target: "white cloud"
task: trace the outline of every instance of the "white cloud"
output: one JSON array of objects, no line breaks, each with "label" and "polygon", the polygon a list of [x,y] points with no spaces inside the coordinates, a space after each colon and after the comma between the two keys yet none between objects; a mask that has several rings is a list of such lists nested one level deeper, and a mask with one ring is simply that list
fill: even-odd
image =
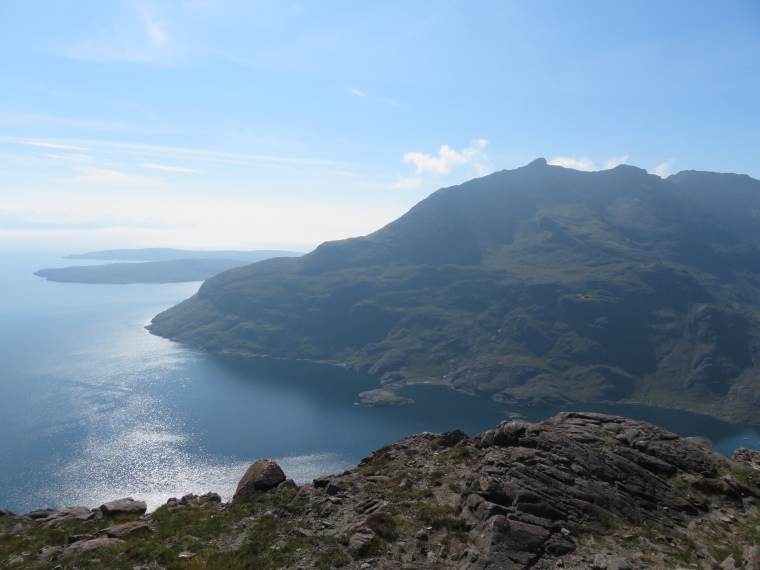
[{"label": "white cloud", "polygon": [[25,142],[20,143],[23,144],[43,147],[50,148],[60,149],[81,150],[91,150],[83,147],[63,144],[52,143],[36,142]]},{"label": "white cloud", "polygon": [[673,158],[657,166],[653,169],[653,173],[661,177],[661,178],[665,178],[670,174],[670,170],[674,163],[676,159]]},{"label": "white cloud", "polygon": [[162,165],[158,164],[145,163],[140,166],[151,169],[175,172],[198,173],[202,173],[202,170],[191,169],[173,166]]},{"label": "white cloud", "polygon": [[365,98],[369,98],[367,94],[357,89],[351,88],[347,88],[346,91],[359,97]]},{"label": "white cloud", "polygon": [[44,154],[44,156],[51,158],[81,162],[93,162],[97,160],[94,157],[86,155],[76,154]]},{"label": "white cloud", "polygon": [[565,157],[559,156],[547,162],[549,164],[582,171],[589,171],[606,170],[614,168],[619,165],[625,163],[629,158],[628,154],[617,157],[612,157],[604,161],[602,167],[598,168],[592,160],[585,156],[577,157]]},{"label": "white cloud", "polygon": [[613,157],[605,161],[602,169],[605,170],[611,169],[625,163],[629,159],[628,155],[624,155],[619,157]]},{"label": "white cloud", "polygon": [[553,165],[584,171],[592,171],[596,170],[593,161],[592,161],[586,157],[562,157],[560,156],[548,161],[548,164]]},{"label": "white cloud", "polygon": [[467,164],[473,165],[480,175],[489,168],[482,153],[489,141],[483,139],[476,141],[475,145],[464,149],[460,152],[453,150],[447,145],[443,145],[440,149],[437,157],[417,152],[406,153],[402,161],[407,164],[414,164],[418,175],[429,171],[435,175],[445,175],[450,173],[455,167]]},{"label": "white cloud", "polygon": [[110,186],[119,186],[142,187],[169,186],[164,180],[159,179],[134,175],[119,171],[88,166],[76,167],[77,171],[83,174],[74,178],[75,182],[80,183]]}]

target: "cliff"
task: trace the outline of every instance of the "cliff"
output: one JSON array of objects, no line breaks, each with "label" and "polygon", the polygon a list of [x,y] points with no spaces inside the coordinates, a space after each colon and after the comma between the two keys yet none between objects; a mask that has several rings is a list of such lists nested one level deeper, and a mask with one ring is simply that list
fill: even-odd
[{"label": "cliff", "polygon": [[261,460],[250,467],[231,502],[223,504],[215,493],[174,499],[146,516],[137,501],[121,500],[92,510],[77,508],[40,510],[22,516],[0,511],[0,564],[28,568],[239,568],[456,569],[460,570],[577,568],[602,570],[695,568],[760,569],[760,453],[740,449],[731,460],[647,423],[598,414],[565,413],[536,424],[511,420],[472,438],[458,430],[442,434],[420,433],[375,451],[352,470],[319,478],[299,488],[270,460]]}]

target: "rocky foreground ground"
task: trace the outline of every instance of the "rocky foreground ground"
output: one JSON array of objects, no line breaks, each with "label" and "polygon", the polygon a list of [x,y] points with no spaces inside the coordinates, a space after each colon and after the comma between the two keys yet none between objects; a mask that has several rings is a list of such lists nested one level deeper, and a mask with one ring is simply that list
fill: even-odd
[{"label": "rocky foreground ground", "polygon": [[352,470],[319,478],[299,488],[270,459],[257,462],[246,472],[231,503],[223,503],[215,493],[174,499],[148,515],[143,502],[124,499],[91,510],[83,507],[40,510],[22,516],[0,510],[0,567],[78,569],[90,568],[165,569],[176,568],[324,569],[453,568],[460,570],[577,568],[601,570],[699,568],[760,570],[760,452],[738,450],[731,460],[647,423],[601,414],[564,413],[543,422],[508,421],[471,439],[461,431],[417,434],[375,451]]}]

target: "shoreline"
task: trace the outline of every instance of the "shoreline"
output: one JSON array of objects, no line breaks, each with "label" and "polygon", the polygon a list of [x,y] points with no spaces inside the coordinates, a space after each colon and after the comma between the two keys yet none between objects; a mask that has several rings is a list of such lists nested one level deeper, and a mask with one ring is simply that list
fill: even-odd
[{"label": "shoreline", "polygon": [[[715,420],[734,425],[742,425],[760,428],[760,420],[753,422],[729,416],[724,416],[714,412],[693,409],[683,406],[638,400],[613,401],[607,400],[594,400],[592,401],[577,401],[568,403],[567,405],[579,404],[586,405],[632,405],[684,412],[709,417]],[[172,338],[162,337],[162,338],[214,354],[247,358],[269,358],[281,361],[287,361],[304,362],[339,367],[358,371],[357,369],[345,362],[339,362],[327,360],[319,360],[303,358],[291,358],[260,354],[234,349],[211,350],[203,347],[176,340]],[[400,381],[387,384],[383,384],[377,376],[365,373],[378,381],[378,388],[396,390],[417,385],[428,385],[445,386],[454,391],[471,397],[488,399],[497,402],[494,398],[486,398],[477,394],[455,388],[444,380],[440,382],[429,381],[409,382]],[[563,406],[535,406],[528,404],[512,404],[522,407],[530,407],[563,410]],[[147,326],[148,333],[153,334]]]}]

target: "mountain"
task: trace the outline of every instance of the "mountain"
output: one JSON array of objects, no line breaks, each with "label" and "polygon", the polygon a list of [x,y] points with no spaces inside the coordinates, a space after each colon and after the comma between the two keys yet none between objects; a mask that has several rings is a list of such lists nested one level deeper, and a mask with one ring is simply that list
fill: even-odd
[{"label": "mountain", "polygon": [[397,220],[368,236],[325,243],[301,258],[271,259],[222,273],[206,281],[195,296],[155,317],[149,329],[156,334],[211,350],[338,362],[374,374],[388,387],[422,381],[443,382],[457,390],[518,404],[561,404],[578,401],[632,401],[679,407],[757,423],[760,395],[760,182],[746,176],[688,171],[663,179],[626,164],[600,172],[582,172],[549,165],[541,158],[521,168],[496,173],[435,192]]},{"label": "mountain", "polygon": [[146,503],[132,498],[108,502],[94,509],[77,506],[36,510],[21,516],[0,509],[0,564],[20,568],[217,568],[269,570],[284,568],[361,569],[543,570],[556,569],[631,570],[687,568],[760,569],[760,452],[739,448],[731,460],[647,423],[599,414],[564,413],[542,422],[506,421],[472,439],[459,430],[410,436],[373,452],[354,469],[320,477],[299,487],[270,459],[255,461],[244,475],[231,502],[223,503],[217,493],[176,497],[146,516]]}]

